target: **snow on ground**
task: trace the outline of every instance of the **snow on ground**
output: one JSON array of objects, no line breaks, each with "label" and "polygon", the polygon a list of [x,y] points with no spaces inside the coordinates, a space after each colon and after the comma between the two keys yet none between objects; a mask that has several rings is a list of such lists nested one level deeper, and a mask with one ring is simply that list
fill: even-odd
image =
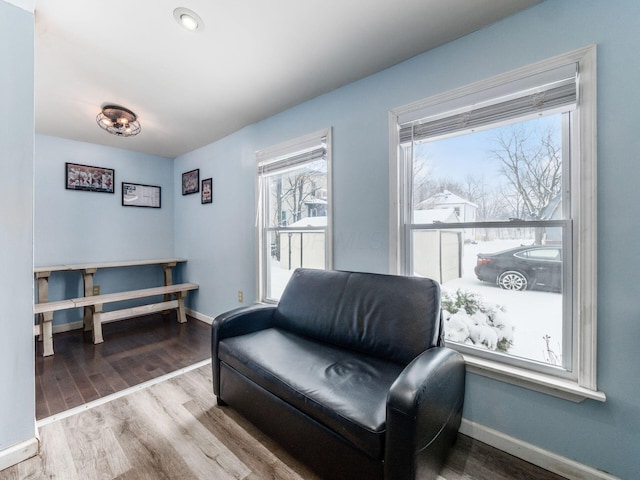
[{"label": "snow on ground", "polygon": [[509,352],[510,354],[538,361],[545,362],[546,343],[543,337],[549,334],[551,350],[557,355],[561,357],[562,335],[562,297],[560,293],[533,290],[521,291],[509,291],[501,289],[496,285],[478,280],[475,275],[473,270],[476,264],[478,253],[490,253],[518,246],[523,242],[519,240],[511,241],[500,240],[465,245],[463,252],[463,277],[442,284],[442,289],[453,293],[458,289],[471,291],[481,295],[485,303],[493,303],[505,307],[506,312],[515,328],[513,345]]},{"label": "snow on ground", "polygon": [[[464,245],[463,254],[463,277],[442,284],[442,289],[454,293],[458,289],[471,291],[480,295],[485,303],[493,303],[505,307],[506,313],[515,328],[513,345],[508,354],[546,363],[546,343],[544,339],[546,335],[550,336],[550,348],[560,358],[562,354],[562,295],[558,293],[530,290],[521,292],[504,290],[493,284],[477,280],[473,270],[476,264],[477,254],[495,252],[518,246],[523,242],[519,240],[498,240]],[[282,268],[277,260],[272,259],[271,268],[271,297],[279,298],[293,272]]]},{"label": "snow on ground", "polygon": [[293,270],[289,270],[282,268],[280,262],[276,259],[272,257],[270,267],[270,277],[271,281],[270,283],[271,291],[269,296],[272,298],[280,298],[285,287],[293,273]]}]

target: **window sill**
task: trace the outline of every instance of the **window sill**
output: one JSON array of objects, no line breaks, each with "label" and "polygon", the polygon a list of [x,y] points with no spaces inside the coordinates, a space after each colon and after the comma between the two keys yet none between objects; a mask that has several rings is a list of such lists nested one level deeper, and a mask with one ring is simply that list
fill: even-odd
[{"label": "window sill", "polygon": [[466,365],[467,372],[483,376],[564,399],[577,403],[590,399],[602,402],[606,402],[606,396],[604,392],[593,390],[580,386],[574,381],[559,378],[508,365],[467,354],[463,354]]}]

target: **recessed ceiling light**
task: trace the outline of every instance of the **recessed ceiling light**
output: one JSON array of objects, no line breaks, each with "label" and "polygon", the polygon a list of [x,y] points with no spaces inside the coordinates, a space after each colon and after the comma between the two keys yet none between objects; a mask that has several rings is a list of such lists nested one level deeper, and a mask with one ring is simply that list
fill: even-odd
[{"label": "recessed ceiling light", "polygon": [[178,7],[173,11],[173,15],[178,24],[187,30],[193,32],[200,31],[204,29],[204,24],[201,18],[193,11],[189,9],[182,7]]}]

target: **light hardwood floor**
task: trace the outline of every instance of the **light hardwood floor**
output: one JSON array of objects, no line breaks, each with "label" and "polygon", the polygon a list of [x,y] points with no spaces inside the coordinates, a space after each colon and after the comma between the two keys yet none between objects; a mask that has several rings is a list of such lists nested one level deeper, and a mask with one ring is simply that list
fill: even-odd
[{"label": "light hardwood floor", "polygon": [[[83,480],[104,479],[213,479],[217,480],[234,479],[254,480],[269,479],[294,480],[302,479],[315,480],[319,478],[231,409],[218,407],[212,392],[211,367],[207,364],[113,400],[103,399],[104,403],[92,408],[80,407],[81,412],[53,421],[45,419],[40,422],[41,454],[0,473],[1,480],[46,479]],[[441,475],[447,480],[502,480],[511,479],[548,480],[561,478],[461,435],[452,454]]]},{"label": "light hardwood floor", "polygon": [[40,455],[0,472],[0,479],[27,479],[56,478],[68,480],[111,479],[247,479],[316,479],[314,475],[285,453],[275,444],[229,408],[217,407],[212,390],[210,365],[206,365],[189,372],[66,418],[55,421],[40,428],[42,447]]},{"label": "light hardwood floor", "polygon": [[[230,408],[218,408],[213,394],[210,364],[194,368],[187,366],[207,361],[210,344],[210,328],[192,319],[186,324],[177,324],[173,318],[166,319],[150,316],[131,322],[107,325],[109,341],[95,347],[79,332],[60,333],[56,339],[56,355],[44,359],[36,353],[36,386],[41,450],[38,456],[0,472],[0,480],[47,479],[75,480],[116,479],[206,479],[283,480],[302,479],[315,480],[319,478]],[[462,435],[461,434],[442,472],[442,478],[449,480],[562,480],[558,476]],[[175,374],[164,375],[176,369],[184,369]]]}]

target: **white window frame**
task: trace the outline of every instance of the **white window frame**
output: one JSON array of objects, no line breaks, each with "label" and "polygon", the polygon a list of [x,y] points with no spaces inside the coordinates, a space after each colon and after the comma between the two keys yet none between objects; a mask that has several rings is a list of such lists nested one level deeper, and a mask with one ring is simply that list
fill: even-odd
[{"label": "white window frame", "polygon": [[267,298],[269,273],[266,263],[269,259],[265,254],[266,250],[266,240],[268,228],[266,214],[267,205],[264,199],[264,189],[261,181],[260,166],[284,158],[323,144],[326,152],[327,170],[327,224],[325,228],[325,269],[331,269],[333,265],[332,188],[332,129],[330,127],[255,152],[256,166],[256,201],[257,205],[256,226],[256,237],[258,270],[256,289],[258,293],[258,302],[265,303],[277,303],[277,300]]},{"label": "white window frame", "polygon": [[397,274],[404,274],[405,248],[402,237],[407,209],[405,203],[405,176],[402,167],[399,139],[399,125],[401,121],[414,115],[419,119],[421,112],[458,105],[467,98],[489,90],[496,91],[514,86],[544,72],[573,63],[578,63],[578,107],[572,115],[574,132],[570,146],[572,153],[571,177],[573,232],[573,277],[574,281],[573,312],[574,332],[573,347],[573,378],[565,378],[529,369],[525,366],[508,364],[493,358],[483,358],[464,352],[467,371],[577,402],[588,398],[600,401],[606,401],[606,395],[597,389],[596,365],[597,341],[597,207],[596,157],[597,153],[596,102],[596,46],[592,45],[462,87],[394,109],[389,113],[390,203],[390,272]]}]

